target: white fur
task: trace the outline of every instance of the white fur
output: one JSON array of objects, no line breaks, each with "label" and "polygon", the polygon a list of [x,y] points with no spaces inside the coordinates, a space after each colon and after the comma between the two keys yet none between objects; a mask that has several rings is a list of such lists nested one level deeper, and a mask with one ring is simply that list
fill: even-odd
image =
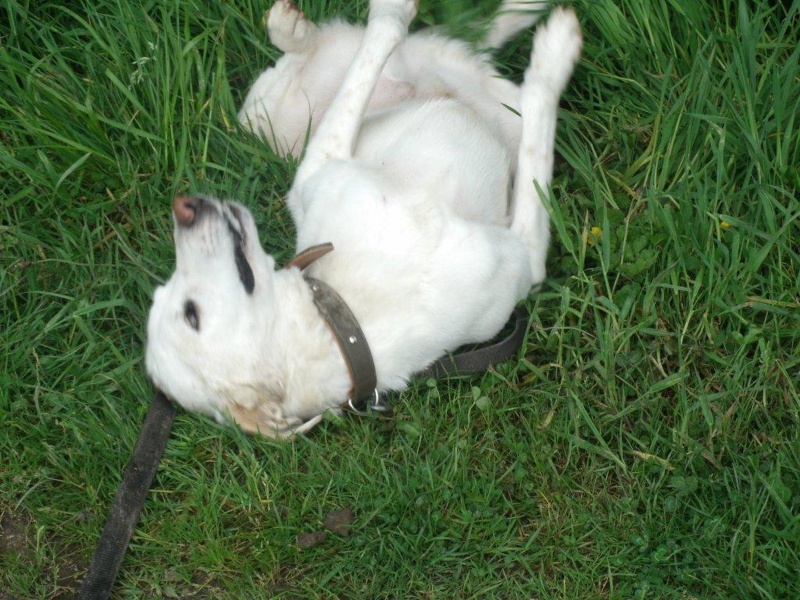
[{"label": "white fur", "polygon": [[[580,28],[572,10],[557,9],[536,35],[531,65],[520,88],[499,78],[485,59],[458,41],[425,32],[405,38],[416,9],[414,0],[372,0],[367,29],[341,23],[313,26],[289,1],[279,0],[270,11],[268,26],[271,40],[287,53],[254,83],[239,118],[281,153],[299,155],[308,131],[311,136],[287,200],[298,232],[297,250],[330,241],[336,249],[309,267],[310,274],[329,283],[342,295],[360,322],[374,355],[380,391],[403,389],[413,374],[462,344],[490,339],[501,329],[515,305],[544,279],[549,220],[536,188],[546,191],[551,178],[557,103],[581,50]],[[176,223],[177,268],[171,279],[156,291],[148,325],[147,370],[156,384],[184,407],[223,419],[230,416],[246,430],[276,437],[311,428],[325,411],[343,404],[351,384],[337,345],[314,306],[309,288],[298,269],[279,270],[260,246],[252,217],[244,207],[206,198],[204,217],[189,227]],[[502,12],[488,32],[488,45],[499,45],[536,19],[529,13]],[[231,227],[243,236],[243,251],[256,279],[252,295],[245,291],[233,260],[234,244]],[[188,300],[198,308],[200,330],[190,327],[185,315]],[[518,9],[519,2],[506,2],[504,9]],[[503,104],[523,113],[521,119]]]}]

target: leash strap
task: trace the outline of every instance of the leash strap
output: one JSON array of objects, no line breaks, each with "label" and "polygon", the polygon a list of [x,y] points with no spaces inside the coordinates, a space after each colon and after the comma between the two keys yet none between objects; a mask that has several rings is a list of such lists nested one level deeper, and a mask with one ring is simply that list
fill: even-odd
[{"label": "leash strap", "polygon": [[509,323],[514,322],[513,330],[505,337],[498,341],[479,346],[471,350],[459,352],[441,358],[419,373],[420,376],[428,378],[444,378],[451,375],[459,375],[482,372],[513,357],[522,345],[527,329],[529,317],[528,312],[524,306],[517,306],[512,314]]},{"label": "leash strap", "polygon": [[137,439],[132,457],[125,470],[113,504],[78,596],[79,600],[104,600],[108,598],[117,576],[125,553],[140,515],[141,510],[166,445],[176,412],[176,405],[170,401],[159,390],[150,406]]}]

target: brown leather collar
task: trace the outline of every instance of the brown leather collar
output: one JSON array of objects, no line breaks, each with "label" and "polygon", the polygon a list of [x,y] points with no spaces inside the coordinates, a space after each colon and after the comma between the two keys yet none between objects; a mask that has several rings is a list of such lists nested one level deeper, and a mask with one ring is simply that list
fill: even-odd
[{"label": "brown leather collar", "polygon": [[[315,305],[335,338],[347,367],[351,382],[351,387],[347,401],[342,404],[341,408],[363,415],[373,410],[385,415],[391,414],[391,407],[377,392],[377,377],[371,352],[366,338],[355,316],[346,303],[334,289],[323,281],[304,275],[312,291]],[[302,271],[315,261],[334,249],[332,244],[326,243],[311,247],[299,253],[288,263],[286,268],[296,267]]]}]

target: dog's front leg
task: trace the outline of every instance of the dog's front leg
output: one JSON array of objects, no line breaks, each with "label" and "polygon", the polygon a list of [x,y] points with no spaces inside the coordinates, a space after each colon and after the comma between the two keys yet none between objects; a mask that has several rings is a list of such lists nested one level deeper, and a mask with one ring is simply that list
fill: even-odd
[{"label": "dog's front leg", "polygon": [[342,84],[309,143],[304,157],[298,169],[288,201],[297,225],[302,217],[302,185],[326,163],[332,160],[351,158],[364,113],[386,62],[393,51],[407,34],[408,26],[415,15],[417,2],[413,0],[371,0],[368,22],[361,45],[345,76]]}]

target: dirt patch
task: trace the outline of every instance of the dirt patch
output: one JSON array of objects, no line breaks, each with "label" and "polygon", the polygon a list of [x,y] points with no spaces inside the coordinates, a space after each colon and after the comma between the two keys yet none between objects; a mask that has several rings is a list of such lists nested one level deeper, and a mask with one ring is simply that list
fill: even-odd
[{"label": "dirt patch", "polygon": [[[345,537],[349,535],[351,526],[354,520],[354,515],[352,507],[347,507],[342,509],[331,511],[323,518],[323,526],[330,532],[340,536]],[[326,532],[321,530],[303,533],[296,536],[296,543],[299,549],[305,549],[312,548],[325,542],[327,538]]]},{"label": "dirt patch", "polygon": [[350,532],[350,527],[354,520],[354,514],[352,508],[347,507],[342,509],[333,511],[326,515],[323,522],[324,527],[333,533],[340,536],[348,536]]},{"label": "dirt patch", "polygon": [[[52,600],[72,600],[75,596],[88,567],[88,562],[83,555],[84,549],[69,543],[58,535],[48,535],[47,540],[57,548],[57,561],[44,565],[40,574],[43,581],[53,582],[54,590],[48,598]],[[36,561],[33,532],[35,528],[35,521],[25,510],[14,510],[7,506],[0,506],[0,555],[15,555],[26,564]],[[8,592],[0,591],[0,600],[19,600]]]},{"label": "dirt patch", "polygon": [[314,531],[307,533],[301,533],[296,536],[296,543],[299,549],[308,549],[321,544],[328,538],[324,531]]},{"label": "dirt patch", "polygon": [[0,510],[0,554],[10,554],[25,555],[29,543],[32,520],[29,516],[21,512],[12,512],[9,510]]},{"label": "dirt patch", "polygon": [[53,600],[73,600],[76,596],[85,575],[88,570],[89,562],[82,555],[80,548],[73,546],[65,545],[61,547],[59,562],[53,567],[58,571],[54,573],[56,581],[56,593],[50,598]]},{"label": "dirt patch", "polygon": [[[29,515],[23,512],[13,512],[0,504],[0,555],[16,555],[24,559],[29,553],[29,543],[33,522]],[[0,600],[21,600],[7,592],[0,590]]]}]

